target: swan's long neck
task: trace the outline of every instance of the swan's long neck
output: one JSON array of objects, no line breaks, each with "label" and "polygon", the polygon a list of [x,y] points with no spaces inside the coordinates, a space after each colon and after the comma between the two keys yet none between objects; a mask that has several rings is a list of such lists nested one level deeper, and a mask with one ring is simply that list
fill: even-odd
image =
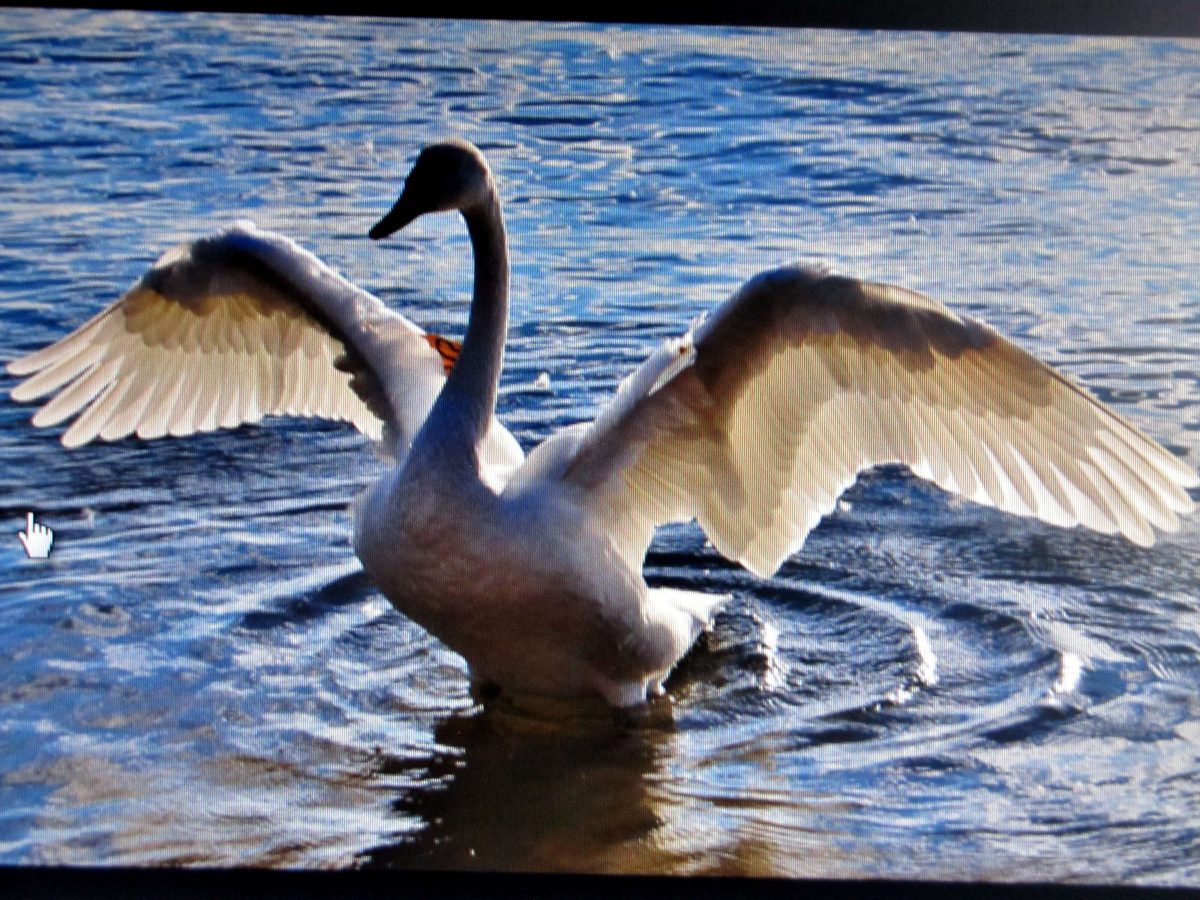
[{"label": "swan's long neck", "polygon": [[442,437],[452,437],[452,441],[438,441],[443,451],[460,448],[475,458],[494,412],[507,328],[509,267],[504,223],[498,196],[493,192],[486,202],[463,211],[471,241],[474,259],[474,289],[468,324],[458,359],[429,417],[427,432],[440,433]]}]

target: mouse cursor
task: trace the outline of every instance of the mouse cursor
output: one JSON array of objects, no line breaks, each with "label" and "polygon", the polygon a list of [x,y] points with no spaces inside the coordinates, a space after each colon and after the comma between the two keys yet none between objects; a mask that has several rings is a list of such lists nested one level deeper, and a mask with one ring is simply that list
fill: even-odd
[{"label": "mouse cursor", "polygon": [[44,525],[35,524],[33,512],[27,513],[26,530],[17,534],[20,539],[29,558],[48,558],[53,542],[53,533],[50,528]]}]

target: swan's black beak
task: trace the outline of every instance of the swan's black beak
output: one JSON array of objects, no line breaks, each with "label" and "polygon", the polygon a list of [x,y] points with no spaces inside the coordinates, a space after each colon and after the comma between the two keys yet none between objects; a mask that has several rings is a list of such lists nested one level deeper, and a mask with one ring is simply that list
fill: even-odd
[{"label": "swan's black beak", "polygon": [[404,191],[391,210],[369,231],[369,237],[373,240],[378,240],[386,237],[400,230],[424,212],[415,206],[409,197],[408,192]]}]

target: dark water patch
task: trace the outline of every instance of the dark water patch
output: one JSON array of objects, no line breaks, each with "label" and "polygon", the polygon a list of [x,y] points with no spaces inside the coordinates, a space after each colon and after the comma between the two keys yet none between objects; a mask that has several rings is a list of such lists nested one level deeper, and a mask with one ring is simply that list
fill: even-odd
[{"label": "dark water patch", "polygon": [[288,598],[279,609],[251,611],[242,617],[240,627],[254,631],[267,631],[281,627],[302,626],[326,614],[351,604],[360,603],[375,590],[363,572],[355,572],[336,579],[327,584],[299,596]]}]

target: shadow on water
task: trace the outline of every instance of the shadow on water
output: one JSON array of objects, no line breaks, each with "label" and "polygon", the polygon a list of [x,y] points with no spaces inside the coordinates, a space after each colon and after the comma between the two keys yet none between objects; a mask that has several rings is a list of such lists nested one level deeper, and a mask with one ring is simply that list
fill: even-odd
[{"label": "shadow on water", "polygon": [[667,701],[631,715],[590,707],[550,714],[516,709],[501,699],[446,719],[434,731],[439,748],[425,759],[390,760],[379,774],[414,776],[421,785],[403,793],[391,804],[396,813],[424,824],[394,843],[373,848],[359,857],[366,867],[530,871],[604,871],[628,866],[638,856],[654,852],[653,834],[662,825],[650,787],[667,754],[674,728]]}]

